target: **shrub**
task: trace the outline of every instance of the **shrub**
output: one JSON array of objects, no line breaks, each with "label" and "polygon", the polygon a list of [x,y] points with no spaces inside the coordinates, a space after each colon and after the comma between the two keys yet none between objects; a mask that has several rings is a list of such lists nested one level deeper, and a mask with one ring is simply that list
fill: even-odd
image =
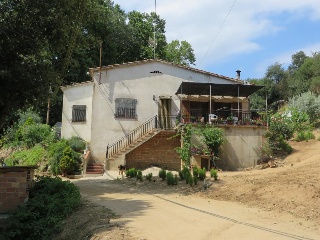
[{"label": "shrub", "polygon": [[193,176],[197,178],[198,178],[199,174],[199,169],[196,167],[194,167],[193,170]]},{"label": "shrub", "polygon": [[203,181],[206,177],[206,170],[204,167],[203,169],[199,169],[199,180]]},{"label": "shrub", "polygon": [[263,142],[261,147],[255,149],[255,151],[261,160],[264,161],[269,160],[272,154],[272,152],[273,152],[271,147],[269,141],[265,141]]},{"label": "shrub", "polygon": [[187,184],[191,183],[190,182],[190,177],[192,177],[192,176],[189,170],[187,171],[186,171],[184,175],[186,183]]},{"label": "shrub", "polygon": [[74,152],[71,147],[68,146],[64,149],[62,159],[61,157],[59,166],[61,171],[64,175],[69,174],[75,171],[77,164],[78,164],[77,157],[74,155],[78,154]]},{"label": "shrub", "polygon": [[14,152],[10,157],[5,160],[6,165],[9,166],[17,165],[17,164],[25,166],[30,165],[38,165],[46,160],[47,151],[41,146],[40,145],[36,145],[36,146],[32,148]]},{"label": "shrub", "polygon": [[181,181],[185,179],[183,174],[181,170],[179,170],[178,173]]},{"label": "shrub", "polygon": [[279,144],[280,151],[281,150],[282,150],[288,154],[291,154],[293,150],[291,146],[284,140],[281,140]]},{"label": "shrub", "polygon": [[215,156],[218,156],[218,152],[219,148],[224,142],[225,141],[224,132],[221,128],[215,127],[207,126],[203,129],[202,134],[204,138],[204,142],[210,150],[211,151],[213,152]]},{"label": "shrub", "polygon": [[49,157],[48,164],[49,162],[49,170],[52,174],[57,175],[58,175],[61,173],[60,166],[60,161],[63,156],[63,151],[68,145],[66,140],[64,139],[61,140],[55,143],[50,144],[48,153]]},{"label": "shrub", "polygon": [[214,180],[218,180],[218,170],[214,169],[211,169],[210,174],[212,175],[210,176],[214,178]]},{"label": "shrub", "polygon": [[130,168],[130,169],[126,171],[126,176],[132,178],[133,178],[137,177],[137,170],[134,168]]},{"label": "shrub", "polygon": [[81,138],[76,136],[72,136],[71,138],[67,140],[68,145],[76,152],[78,152],[82,153],[86,146],[86,142]]},{"label": "shrub", "polygon": [[51,239],[52,234],[61,231],[61,224],[66,217],[79,206],[81,202],[80,191],[74,184],[68,181],[64,181],[60,178],[38,177],[35,182],[34,186],[30,189],[29,200],[17,210],[13,212],[6,222],[5,229],[6,229],[0,239],[37,239],[42,240]]},{"label": "shrub", "polygon": [[[184,166],[181,172],[182,177],[180,176],[181,180],[187,179],[186,178],[186,176],[190,174],[190,171],[188,167]],[[180,173],[178,174],[180,175]]]},{"label": "shrub", "polygon": [[192,174],[188,175],[187,179],[188,177],[188,184],[191,186],[193,186],[194,182],[194,179],[192,175],[190,175]]},{"label": "shrub", "polygon": [[159,177],[164,181],[166,178],[166,170],[162,169],[159,171]]},{"label": "shrub", "polygon": [[174,184],[177,185],[178,183],[178,177],[176,173],[174,176]]},{"label": "shrub", "polygon": [[143,180],[142,171],[140,170],[137,171],[137,177],[136,175],[137,180],[143,181],[141,180]]},{"label": "shrub", "polygon": [[152,173],[148,173],[146,176],[146,180],[151,181],[152,179]]},{"label": "shrub", "polygon": [[299,142],[302,141],[307,141],[311,139],[315,139],[315,135],[310,131],[300,131],[299,133],[298,131],[296,138],[295,136],[295,141]]},{"label": "shrub", "polygon": [[174,185],[174,177],[172,173],[173,172],[168,171],[166,174],[166,179],[167,185]]},{"label": "shrub", "polygon": [[197,185],[198,182],[198,178],[194,176],[193,179],[194,185]]}]

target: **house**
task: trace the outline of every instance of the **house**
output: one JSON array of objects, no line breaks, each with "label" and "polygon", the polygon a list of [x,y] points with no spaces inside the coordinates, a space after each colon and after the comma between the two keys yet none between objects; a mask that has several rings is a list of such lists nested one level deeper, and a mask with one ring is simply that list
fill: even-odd
[{"label": "house", "polygon": [[116,170],[118,165],[124,164],[128,167],[134,166],[138,168],[143,168],[149,165],[156,165],[173,169],[180,168],[180,159],[174,148],[180,146],[180,138],[171,138],[175,133],[174,128],[180,122],[190,122],[196,119],[204,123],[209,121],[209,114],[215,114],[219,117],[226,117],[232,114],[236,115],[239,121],[247,117],[249,113],[249,103],[248,96],[261,87],[246,84],[238,78],[232,78],[204,71],[186,66],[182,66],[160,60],[144,60],[128,63],[111,65],[100,68],[91,68],[90,73],[92,77],[92,81],[85,82],[61,87],[63,94],[63,107],[61,133],[62,137],[67,138],[76,135],[81,137],[89,143],[90,157],[89,163],[101,163],[105,170]]}]

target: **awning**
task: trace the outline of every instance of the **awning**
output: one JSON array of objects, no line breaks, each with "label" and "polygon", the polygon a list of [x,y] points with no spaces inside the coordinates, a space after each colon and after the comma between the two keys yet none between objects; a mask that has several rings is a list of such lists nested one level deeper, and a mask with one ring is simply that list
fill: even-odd
[{"label": "awning", "polygon": [[[221,84],[205,83],[183,82],[182,82],[179,88],[176,93],[176,95],[196,95],[203,96],[201,95],[212,96],[221,96],[226,97],[224,96],[239,97],[247,97],[260,89],[264,87],[264,86],[249,85],[237,84]],[[210,85],[211,87],[211,95],[210,92]]]}]

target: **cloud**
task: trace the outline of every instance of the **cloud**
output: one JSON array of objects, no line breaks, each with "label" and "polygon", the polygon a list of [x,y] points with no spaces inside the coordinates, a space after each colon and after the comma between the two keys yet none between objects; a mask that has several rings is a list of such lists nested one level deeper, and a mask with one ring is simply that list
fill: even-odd
[{"label": "cloud", "polygon": [[[267,48],[265,39],[275,37],[284,34],[283,40],[289,24],[297,24],[301,21],[320,21],[320,7],[319,0],[270,0],[266,1],[246,0],[222,0],[218,1],[206,0],[200,0],[196,1],[192,0],[157,0],[157,13],[166,20],[166,36],[168,42],[176,39],[188,41],[193,47],[197,60],[197,67],[204,69],[217,63],[246,54],[259,53],[264,50],[269,51],[276,50]],[[142,12],[149,12],[154,11],[154,1],[128,0],[114,0],[123,8],[128,12],[134,10]],[[275,53],[275,58],[279,57],[279,53]]]}]

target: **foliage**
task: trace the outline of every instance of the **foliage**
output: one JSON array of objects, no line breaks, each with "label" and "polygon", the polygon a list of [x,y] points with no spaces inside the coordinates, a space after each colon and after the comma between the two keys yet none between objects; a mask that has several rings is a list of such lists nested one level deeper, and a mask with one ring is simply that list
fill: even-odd
[{"label": "foliage", "polygon": [[137,177],[136,175],[137,180],[143,181],[141,180],[143,180],[142,171],[140,170],[137,171]]},{"label": "foliage", "polygon": [[206,126],[202,131],[202,134],[204,138],[204,142],[210,150],[215,156],[218,156],[219,147],[222,145],[225,140],[222,129],[217,127]]},{"label": "foliage", "polygon": [[80,163],[76,160],[79,159],[78,154],[79,153],[74,152],[74,150],[69,146],[68,146],[63,150],[63,154],[61,160],[60,158],[60,163],[59,165],[61,172],[65,175],[69,174],[74,172],[78,163]]},{"label": "foliage", "polygon": [[3,231],[3,239],[24,239],[28,240],[35,239],[51,239],[52,234],[60,231],[62,222],[73,210],[79,206],[81,202],[80,191],[74,184],[68,181],[64,181],[60,178],[38,177],[35,182],[34,186],[30,189],[29,200],[22,206],[11,214],[6,223],[6,231]]},{"label": "foliage", "polygon": [[82,153],[86,146],[86,142],[81,138],[77,136],[72,136],[71,138],[67,140],[68,144],[75,152],[79,152]]},{"label": "foliage", "polygon": [[191,144],[192,128],[191,124],[187,124],[183,126],[179,129],[179,133],[181,134],[182,147],[179,147],[175,148],[176,152],[180,155],[180,157],[183,162],[184,166],[190,166],[190,160],[191,154],[190,150]]},{"label": "foliage", "polygon": [[273,140],[279,139],[283,139],[287,140],[291,138],[293,136],[294,130],[294,126],[291,117],[290,113],[286,112],[284,113],[277,113],[272,116],[270,120],[271,120],[270,123],[269,130],[271,134],[270,138]]},{"label": "foliage", "polygon": [[42,162],[46,162],[47,153],[45,149],[41,146],[37,145],[30,149],[27,149],[14,152],[9,158],[5,159],[5,162],[7,166],[21,165],[26,166],[34,165],[38,165]]},{"label": "foliage", "polygon": [[137,169],[133,168],[131,168],[126,171],[126,176],[131,178],[135,178],[137,175]]},{"label": "foliage", "polygon": [[184,41],[174,40],[172,42],[167,44],[165,48],[165,60],[172,62],[176,64],[185,65],[194,65],[196,60],[193,50],[191,46],[188,42]]},{"label": "foliage", "polygon": [[159,177],[164,181],[166,178],[166,170],[162,169],[159,171]]},{"label": "foliage", "polygon": [[48,165],[49,163],[49,170],[52,174],[57,175],[61,173],[60,166],[60,161],[63,156],[63,152],[64,150],[68,145],[68,144],[67,140],[63,139],[60,140],[60,141],[53,143],[49,146],[48,157],[49,155]]},{"label": "foliage", "polygon": [[198,183],[198,179],[195,175],[193,178],[194,185],[197,185]]},{"label": "foliage", "polygon": [[297,135],[294,140],[298,142],[305,141],[307,141],[311,139],[315,139],[315,135],[310,131],[301,131],[297,133]]},{"label": "foliage", "polygon": [[214,169],[211,169],[210,173],[211,177],[213,177],[215,181],[218,180],[218,170]]},{"label": "foliage", "polygon": [[175,180],[174,176],[172,172],[168,171],[166,174],[166,179],[167,185],[175,185]]},{"label": "foliage", "polygon": [[310,122],[313,123],[319,119],[320,117],[320,96],[318,96],[310,92],[306,92],[299,95],[290,98],[289,103],[289,107],[297,110],[297,111],[306,113],[309,117],[310,118]]},{"label": "foliage", "polygon": [[256,149],[255,150],[255,151],[259,157],[260,160],[264,161],[269,160],[273,152],[271,147],[269,139],[267,137],[267,141],[264,141],[261,146],[262,147],[260,147]]},{"label": "foliage", "polygon": [[152,173],[148,173],[146,176],[146,180],[151,181],[152,180],[152,176],[153,174]]},{"label": "foliage", "polygon": [[196,167],[194,167],[193,170],[193,176],[197,178],[198,178],[199,174],[199,169]]},{"label": "foliage", "polygon": [[8,147],[10,146],[31,148],[37,144],[41,143],[41,144],[46,146],[55,141],[55,134],[48,125],[39,123],[41,120],[40,116],[31,109],[26,110],[28,111],[23,112],[19,112],[19,119],[16,124],[15,124],[6,130],[1,140],[2,144]]},{"label": "foliage", "polygon": [[191,146],[190,150],[191,152],[191,154],[196,155],[209,155],[210,153],[209,149],[207,147],[203,146],[198,147],[196,146]]},{"label": "foliage", "polygon": [[199,169],[199,180],[203,181],[206,177],[206,170],[204,167],[203,169]]}]

